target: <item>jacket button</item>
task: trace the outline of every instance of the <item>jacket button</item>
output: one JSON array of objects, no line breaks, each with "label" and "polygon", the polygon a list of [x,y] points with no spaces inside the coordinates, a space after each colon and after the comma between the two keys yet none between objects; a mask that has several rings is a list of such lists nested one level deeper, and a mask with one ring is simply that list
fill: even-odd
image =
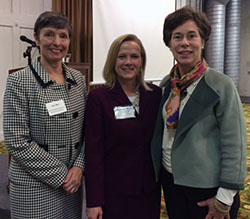
[{"label": "jacket button", "polygon": [[80,145],[80,143],[78,141],[75,145],[75,149],[77,149]]},{"label": "jacket button", "polygon": [[73,115],[73,117],[74,119],[78,117],[78,112],[74,112]]}]

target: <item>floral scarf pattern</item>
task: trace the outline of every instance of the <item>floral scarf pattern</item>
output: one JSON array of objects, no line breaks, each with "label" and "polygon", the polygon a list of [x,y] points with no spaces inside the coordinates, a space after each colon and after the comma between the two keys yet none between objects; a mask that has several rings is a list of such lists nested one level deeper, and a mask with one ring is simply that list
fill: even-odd
[{"label": "floral scarf pattern", "polygon": [[173,67],[170,73],[171,85],[172,92],[170,97],[166,105],[167,116],[167,120],[166,123],[168,128],[172,128],[176,129],[178,124],[179,114],[179,110],[180,106],[181,96],[184,90],[190,85],[204,74],[208,66],[204,58],[202,61],[197,64],[196,65],[190,72],[182,76],[180,75],[177,64]]}]

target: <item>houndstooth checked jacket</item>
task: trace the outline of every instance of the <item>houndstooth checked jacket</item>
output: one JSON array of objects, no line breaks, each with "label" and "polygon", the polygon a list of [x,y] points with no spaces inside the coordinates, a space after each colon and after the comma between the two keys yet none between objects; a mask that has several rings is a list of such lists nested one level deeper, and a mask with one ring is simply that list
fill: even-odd
[{"label": "houndstooth checked jacket", "polygon": [[[9,177],[12,185],[31,186],[37,187],[41,186],[52,189],[61,189],[60,187],[64,181],[69,169],[74,166],[84,169],[83,126],[85,105],[87,94],[84,76],[78,71],[68,68],[65,64],[63,66],[66,77],[66,84],[59,84],[53,83],[44,88],[40,85],[34,76],[29,67],[9,75],[4,98],[4,120],[3,124],[4,130],[4,135],[7,148],[11,155],[11,160],[9,172]],[[63,99],[65,103],[67,111],[57,115],[49,116],[46,103]],[[44,83],[50,82],[49,76],[41,65],[38,57],[32,65]],[[67,194],[61,193],[63,197],[56,197],[63,200]],[[56,218],[67,218],[62,216],[58,213]],[[43,212],[44,219],[46,214]],[[25,217],[30,218],[27,214]],[[54,218],[52,216],[46,218]]]}]

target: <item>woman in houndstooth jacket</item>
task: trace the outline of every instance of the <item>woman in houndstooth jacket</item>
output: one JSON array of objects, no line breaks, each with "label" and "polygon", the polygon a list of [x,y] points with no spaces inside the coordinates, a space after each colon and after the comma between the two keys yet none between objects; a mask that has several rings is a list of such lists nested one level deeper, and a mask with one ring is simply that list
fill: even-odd
[{"label": "woman in houndstooth jacket", "polygon": [[81,218],[81,185],[84,155],[82,133],[86,98],[87,92],[84,77],[80,72],[69,68],[62,63],[62,59],[68,52],[72,30],[71,24],[64,15],[53,12],[44,12],[37,18],[34,29],[34,36],[41,55],[31,64],[27,68],[9,75],[4,98],[4,134],[7,148],[12,157],[9,170],[10,186],[11,214],[12,219],[29,219],[42,218],[51,219]]}]

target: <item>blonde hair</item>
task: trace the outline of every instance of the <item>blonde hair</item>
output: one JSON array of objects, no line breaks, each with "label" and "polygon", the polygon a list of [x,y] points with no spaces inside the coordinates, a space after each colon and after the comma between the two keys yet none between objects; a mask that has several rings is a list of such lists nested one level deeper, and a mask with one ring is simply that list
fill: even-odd
[{"label": "blonde hair", "polygon": [[106,82],[106,84],[109,88],[113,88],[115,85],[117,79],[117,75],[115,71],[116,60],[121,46],[124,42],[128,41],[132,41],[137,43],[139,46],[141,50],[142,65],[136,79],[138,88],[141,84],[146,90],[151,90],[144,80],[146,61],[146,53],[141,41],[140,40],[136,35],[130,34],[126,34],[121,36],[120,36],[114,40],[109,49],[105,64],[103,70],[103,76]]}]

